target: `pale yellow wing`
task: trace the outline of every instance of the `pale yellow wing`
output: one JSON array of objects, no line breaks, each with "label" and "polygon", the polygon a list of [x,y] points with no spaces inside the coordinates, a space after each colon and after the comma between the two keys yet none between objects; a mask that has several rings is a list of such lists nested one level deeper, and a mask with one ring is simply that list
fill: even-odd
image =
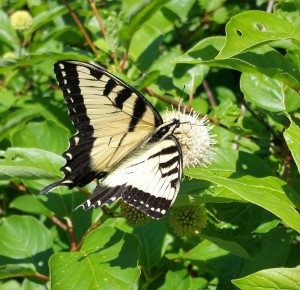
[{"label": "pale yellow wing", "polygon": [[91,207],[99,207],[110,204],[117,199],[121,198],[127,203],[139,209],[152,218],[158,219],[162,217],[173,203],[179,190],[182,174],[182,156],[180,147],[177,139],[173,136],[169,136],[162,140],[152,144],[148,144],[143,148],[136,151],[136,153],[125,161],[108,175],[101,184],[97,186],[89,200],[81,204],[85,210]]},{"label": "pale yellow wing", "polygon": [[155,128],[162,124],[162,119],[153,106],[135,89],[109,73],[105,69],[98,65],[75,61],[60,61],[54,65],[54,70],[68,107],[69,115],[78,132],[70,140],[70,145],[63,155],[67,162],[60,170],[65,174],[62,179],[46,187],[41,193],[45,193],[57,186],[64,185],[70,188],[85,185],[95,178],[102,178],[108,173],[123,159],[154,133]]}]

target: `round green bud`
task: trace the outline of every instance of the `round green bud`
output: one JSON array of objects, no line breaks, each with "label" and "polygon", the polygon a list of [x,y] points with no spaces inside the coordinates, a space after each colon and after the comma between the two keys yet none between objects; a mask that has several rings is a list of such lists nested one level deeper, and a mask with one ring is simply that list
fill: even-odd
[{"label": "round green bud", "polygon": [[182,206],[173,208],[170,213],[169,218],[169,222],[170,226],[178,236],[182,236],[191,237],[199,235],[201,231],[201,229],[206,227],[207,223],[207,217],[204,205],[188,205],[186,206]]},{"label": "round green bud", "polygon": [[122,202],[121,207],[121,212],[122,212],[124,217],[128,223],[134,226],[142,226],[149,222],[150,219],[141,211],[124,202]]}]

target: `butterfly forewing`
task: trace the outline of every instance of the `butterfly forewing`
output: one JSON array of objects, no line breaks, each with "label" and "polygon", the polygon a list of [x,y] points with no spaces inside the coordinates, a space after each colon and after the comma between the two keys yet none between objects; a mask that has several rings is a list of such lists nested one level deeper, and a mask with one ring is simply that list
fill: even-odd
[{"label": "butterfly forewing", "polygon": [[55,64],[54,70],[68,107],[69,115],[78,132],[70,140],[70,146],[63,155],[67,162],[61,169],[65,176],[61,180],[46,187],[41,193],[45,193],[57,186],[65,185],[71,188],[85,185],[95,178],[101,178],[111,171],[125,157],[133,151],[149,137],[158,126],[162,124],[162,119],[153,106],[136,90],[116,77],[110,74],[100,66],[76,61],[62,61]]},{"label": "butterfly forewing", "polygon": [[172,204],[176,197],[179,189],[182,173],[182,159],[180,147],[177,140],[174,136],[169,136],[162,141],[146,145],[141,149],[137,150],[136,153],[125,161],[112,172],[101,184],[97,186],[89,200],[83,204],[84,209],[90,208],[91,206],[98,207],[111,203],[121,197],[127,203],[139,209],[152,218],[161,218]]},{"label": "butterfly forewing", "polygon": [[62,61],[55,64],[54,69],[68,107],[69,115],[78,133],[71,137],[69,147],[63,155],[67,162],[60,170],[65,174],[62,179],[44,188],[41,192],[46,193],[57,186],[65,185],[71,188],[75,186],[84,186],[95,178],[102,179],[90,198],[82,204],[83,208],[98,207],[111,204],[115,200],[122,198],[127,203],[139,209],[152,218],[161,218],[173,203],[179,190],[182,173],[182,154],[178,141],[173,135],[174,131],[181,124],[175,119],[168,123],[163,123],[162,118],[151,104],[136,90],[116,77],[110,74],[100,66],[76,61]]}]

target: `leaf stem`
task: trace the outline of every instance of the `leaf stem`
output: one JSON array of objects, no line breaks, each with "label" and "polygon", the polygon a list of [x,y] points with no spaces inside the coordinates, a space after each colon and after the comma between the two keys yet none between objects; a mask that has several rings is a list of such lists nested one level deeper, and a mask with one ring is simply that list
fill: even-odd
[{"label": "leaf stem", "polygon": [[103,37],[106,38],[106,31],[100,16],[97,10],[96,5],[94,0],[89,0],[89,2],[91,6],[93,13],[98,23],[102,33]]},{"label": "leaf stem", "polygon": [[[149,95],[154,97],[165,102],[166,103],[171,105],[177,108],[178,106],[182,109],[183,109],[186,107],[177,102],[174,102],[163,96],[159,95],[152,91],[153,90],[149,87],[148,87],[144,89]],[[191,110],[188,108],[186,108],[186,112],[188,112]]]},{"label": "leaf stem", "polygon": [[79,28],[86,40],[91,49],[97,57],[99,55],[98,51],[94,45],[92,41],[82,24],[79,19],[75,13],[71,8],[67,2],[66,0],[62,0],[62,3],[65,5],[73,19]]},{"label": "leaf stem", "polygon": [[120,67],[120,71],[122,72],[125,66],[126,62],[128,58],[129,46],[130,48],[130,41],[127,47],[126,51],[121,64]]},{"label": "leaf stem", "polygon": [[[181,109],[185,109],[185,112],[188,113],[193,109],[188,107],[187,107],[176,102],[176,103],[163,96],[159,95],[152,91],[153,90],[149,87],[148,87],[144,89],[150,96],[153,96],[160,100],[161,100],[167,103],[168,104],[173,105],[171,106],[178,108],[178,107]],[[225,125],[219,124],[213,119],[211,118],[208,118],[209,121],[214,124],[224,128],[227,129],[229,129],[224,126]],[[204,117],[202,116],[204,115],[200,114],[198,115]]]},{"label": "leaf stem", "polygon": [[76,249],[77,243],[76,244],[76,239],[74,231],[73,224],[70,218],[68,217],[64,218],[66,219],[67,224],[70,236],[71,242],[70,250],[73,251],[77,250]]},{"label": "leaf stem", "polygon": [[83,188],[79,187],[77,187],[78,190],[84,194],[89,197],[91,196],[91,193],[87,190]]},{"label": "leaf stem", "polygon": [[90,226],[84,235],[81,240],[77,245],[73,251],[79,251],[81,248],[84,241],[90,232],[91,232],[96,229],[108,218],[110,217],[106,216],[102,216],[102,218],[99,218],[95,223]]},{"label": "leaf stem", "polygon": [[214,96],[207,81],[205,80],[203,80],[202,84],[205,92],[212,107],[215,107],[216,105],[215,97]]},{"label": "leaf stem", "polygon": [[30,275],[28,276],[32,276],[45,281],[50,281],[50,278],[47,276],[37,273],[38,274]]},{"label": "leaf stem", "polygon": [[52,222],[57,225],[62,229],[65,231],[69,230],[68,229],[66,225],[62,222],[55,216],[52,216],[51,219]]}]

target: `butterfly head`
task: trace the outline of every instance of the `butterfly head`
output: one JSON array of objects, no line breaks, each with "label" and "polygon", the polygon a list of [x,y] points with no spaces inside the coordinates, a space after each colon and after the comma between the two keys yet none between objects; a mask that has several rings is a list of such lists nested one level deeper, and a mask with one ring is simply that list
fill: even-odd
[{"label": "butterfly head", "polygon": [[163,140],[167,137],[174,134],[175,130],[180,127],[180,123],[179,119],[174,118],[172,121],[166,122],[157,128],[155,132],[149,141],[150,143],[152,142],[156,142],[162,140]]}]

